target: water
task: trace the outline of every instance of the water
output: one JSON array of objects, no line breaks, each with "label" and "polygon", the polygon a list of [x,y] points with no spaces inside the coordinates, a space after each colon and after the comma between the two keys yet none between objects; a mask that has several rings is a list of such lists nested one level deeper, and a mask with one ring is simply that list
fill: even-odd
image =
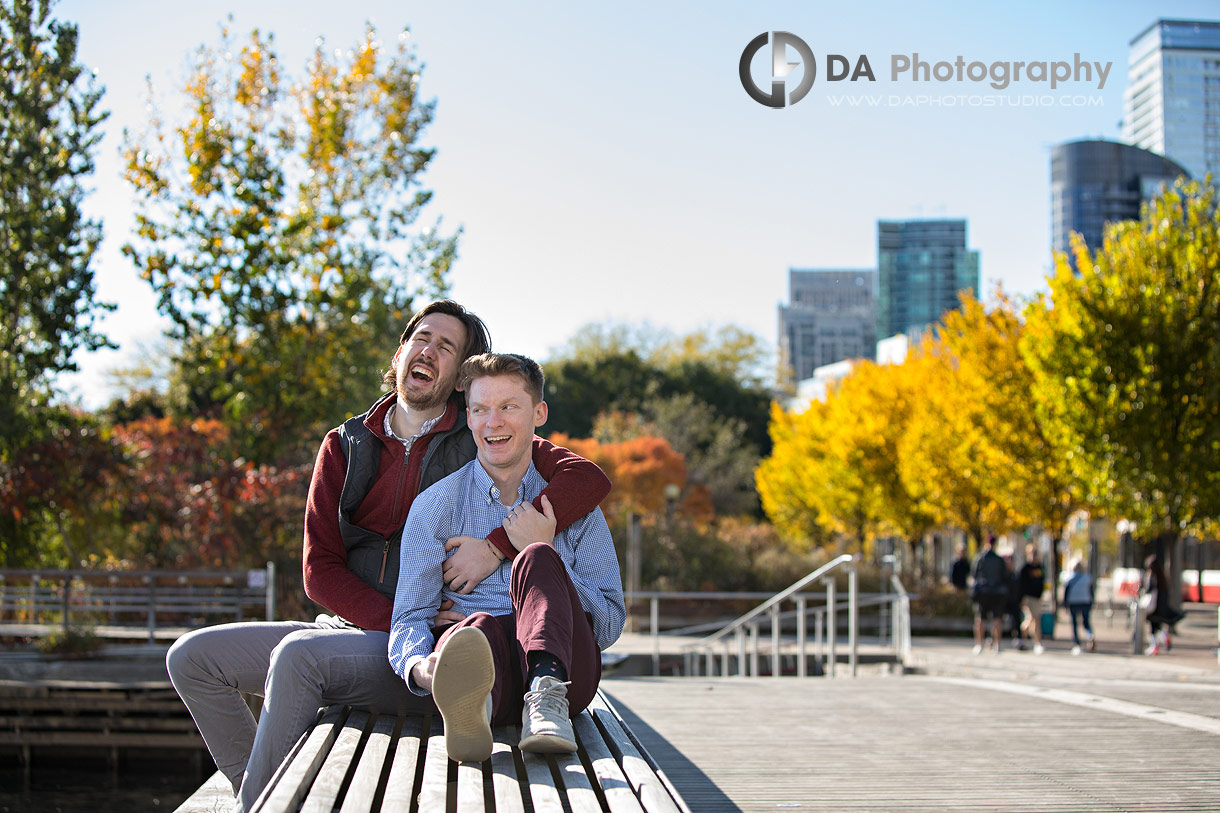
[{"label": "water", "polygon": [[196,767],[183,762],[164,765],[162,770],[125,771],[116,776],[108,770],[98,770],[87,762],[80,768],[61,766],[46,768],[35,766],[27,787],[20,767],[10,763],[0,766],[0,813],[134,813],[138,811],[173,811],[185,801],[205,780],[195,775]]}]

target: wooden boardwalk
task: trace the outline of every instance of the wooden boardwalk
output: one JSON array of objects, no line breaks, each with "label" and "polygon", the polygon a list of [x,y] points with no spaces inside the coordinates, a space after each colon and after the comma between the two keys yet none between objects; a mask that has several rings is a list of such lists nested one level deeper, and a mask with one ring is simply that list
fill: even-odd
[{"label": "wooden boardwalk", "polygon": [[630,678],[604,680],[601,687],[694,811],[773,811],[780,809],[832,811],[1219,811],[1220,800],[1220,667],[1217,663],[1217,608],[1213,605],[1194,605],[1169,655],[1150,658],[1131,654],[1131,632],[1121,617],[1094,617],[1098,653],[1071,656],[1070,630],[1061,621],[1043,656],[1013,650],[972,656],[969,639],[916,639],[911,665],[926,674],[897,677],[740,679]]},{"label": "wooden boardwalk", "polygon": [[[1207,732],[1160,719],[1149,702],[1127,701],[1148,711],[1142,718],[1103,707],[1089,708],[1087,697],[1102,695],[1076,687],[1085,704],[1013,692],[999,681],[952,682],[949,678],[907,677],[846,680],[731,679],[725,680],[643,679],[608,681],[604,688],[691,807],[699,811],[773,811],[779,808],[830,811],[1214,811],[1220,808],[1220,731]],[[1166,705],[1198,706],[1200,695],[1207,700],[1201,713],[1220,728],[1220,688],[1169,684],[1124,687],[1144,701],[1166,697]]]}]

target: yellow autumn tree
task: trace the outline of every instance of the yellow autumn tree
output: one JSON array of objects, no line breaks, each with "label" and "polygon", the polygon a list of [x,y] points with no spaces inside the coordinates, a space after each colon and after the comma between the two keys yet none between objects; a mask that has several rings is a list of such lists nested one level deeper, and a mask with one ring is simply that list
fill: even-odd
[{"label": "yellow autumn tree", "polygon": [[769,430],[772,442],[772,453],[757,466],[755,477],[756,485],[764,512],[792,547],[806,550],[824,536],[827,518],[823,516],[821,491],[827,479],[829,428],[826,418],[828,409],[824,402],[814,401],[805,411],[798,413],[787,412],[778,404],[772,403]]}]

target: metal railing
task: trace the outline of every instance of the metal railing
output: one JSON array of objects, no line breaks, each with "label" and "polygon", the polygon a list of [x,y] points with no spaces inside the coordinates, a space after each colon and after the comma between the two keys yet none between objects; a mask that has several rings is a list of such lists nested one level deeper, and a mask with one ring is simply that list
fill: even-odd
[{"label": "metal railing", "polygon": [[275,565],[268,561],[266,568],[242,571],[102,571],[80,570],[0,570],[0,631],[20,627],[26,635],[46,635],[58,628],[90,627],[108,630],[111,638],[122,632],[146,631],[149,642],[157,640],[159,628],[191,626],[222,620],[239,621],[264,615],[268,621],[275,617]]},{"label": "metal railing", "polygon": [[911,598],[903,586],[896,573],[891,573],[889,578],[896,597],[892,604],[893,614],[892,642],[896,653],[901,662],[905,664],[908,660],[911,652],[912,641],[911,636],[911,617],[910,606]]},{"label": "metal railing", "polygon": [[[859,601],[856,563],[853,556],[842,554],[712,634],[683,648],[685,656],[685,675],[700,675],[699,656],[703,655],[706,675],[715,674],[716,648],[721,648],[721,675],[728,675],[733,658],[730,636],[736,652],[736,675],[760,675],[760,624],[764,613],[769,616],[771,629],[771,675],[778,677],[781,673],[782,603],[792,599],[797,609],[787,615],[796,619],[796,673],[799,678],[807,676],[808,617],[813,615],[815,623],[815,641],[826,643],[824,673],[833,677],[837,666],[838,611],[845,608],[847,612],[848,670],[853,677],[857,674],[858,657]],[[825,606],[809,610],[807,596],[800,591],[818,580],[825,586]],[[848,597],[845,605],[837,600],[834,572],[840,569],[847,571]],[[870,601],[879,605],[888,600],[880,596]],[[898,592],[897,600],[900,605],[902,594]]]}]

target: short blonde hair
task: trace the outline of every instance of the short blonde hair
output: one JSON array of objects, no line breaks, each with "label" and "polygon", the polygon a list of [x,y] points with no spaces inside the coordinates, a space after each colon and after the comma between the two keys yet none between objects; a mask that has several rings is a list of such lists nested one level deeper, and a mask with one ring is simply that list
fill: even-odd
[{"label": "short blonde hair", "polygon": [[544,400],[545,377],[541,366],[530,358],[516,354],[484,353],[468,358],[461,366],[458,378],[458,386],[467,393],[472,382],[480,378],[502,376],[515,376],[521,379],[527,392],[536,404]]}]

